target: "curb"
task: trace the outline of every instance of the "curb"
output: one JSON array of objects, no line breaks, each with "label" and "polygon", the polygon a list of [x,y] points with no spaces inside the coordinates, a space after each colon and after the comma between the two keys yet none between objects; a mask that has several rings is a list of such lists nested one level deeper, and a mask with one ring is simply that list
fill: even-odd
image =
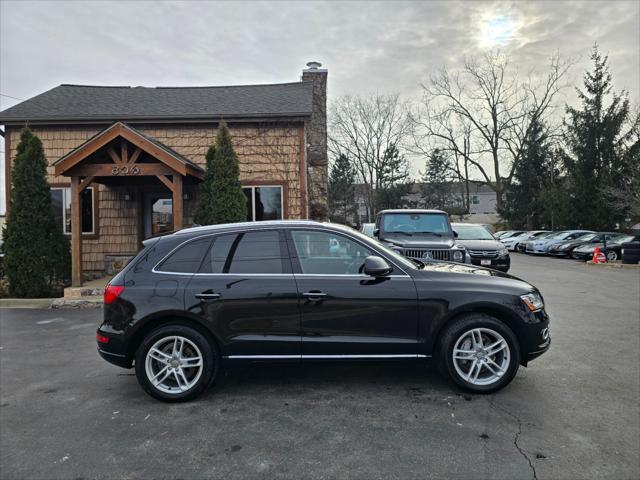
[{"label": "curb", "polygon": [[62,297],[62,298],[54,299],[50,304],[49,308],[54,309],[78,309],[101,308],[103,307],[103,300],[100,296],[92,299],[71,299]]},{"label": "curb", "polygon": [[2,298],[0,301],[0,308],[13,308],[34,309],[38,309],[49,308],[53,301],[57,300],[59,299],[45,298],[30,299],[14,298]]}]

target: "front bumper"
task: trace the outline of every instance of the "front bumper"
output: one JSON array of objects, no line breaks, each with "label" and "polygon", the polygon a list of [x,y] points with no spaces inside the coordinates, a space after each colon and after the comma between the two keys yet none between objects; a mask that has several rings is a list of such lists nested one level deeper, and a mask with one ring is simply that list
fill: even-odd
[{"label": "front bumper", "polygon": [[[509,271],[510,265],[510,256],[502,257],[489,258],[476,256],[471,256],[471,264],[485,267],[505,272]],[[491,264],[483,264],[482,260],[488,260]]]},{"label": "front bumper", "polygon": [[561,257],[565,257],[569,256],[570,252],[569,250],[562,250],[556,249],[552,246],[547,252],[549,255]]},{"label": "front bumper", "polygon": [[527,353],[527,361],[530,361],[538,357],[547,351],[550,347],[551,343],[551,339],[548,326],[543,328],[540,333],[540,337],[541,343],[537,345],[537,349]]},{"label": "front bumper", "polygon": [[593,256],[593,252],[589,252],[573,251],[571,255],[572,258],[580,260],[588,260],[592,258]]}]

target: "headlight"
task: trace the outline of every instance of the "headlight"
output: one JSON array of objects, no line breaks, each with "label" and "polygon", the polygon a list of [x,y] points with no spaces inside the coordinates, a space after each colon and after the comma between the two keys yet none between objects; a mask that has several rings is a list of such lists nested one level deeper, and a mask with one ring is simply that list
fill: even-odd
[{"label": "headlight", "polygon": [[544,304],[542,298],[539,293],[533,292],[528,294],[522,295],[520,297],[525,305],[529,308],[529,311],[536,312],[544,308]]},{"label": "headlight", "polygon": [[453,252],[453,260],[457,262],[462,262],[464,259],[464,252],[460,250],[457,250]]},{"label": "headlight", "polygon": [[508,250],[505,248],[503,248],[498,250],[498,254],[500,257],[504,257],[509,255]]}]

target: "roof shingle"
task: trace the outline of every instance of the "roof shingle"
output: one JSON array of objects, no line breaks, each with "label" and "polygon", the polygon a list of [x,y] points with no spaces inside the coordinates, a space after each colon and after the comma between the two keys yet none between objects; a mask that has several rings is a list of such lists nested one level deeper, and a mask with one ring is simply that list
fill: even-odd
[{"label": "roof shingle", "polygon": [[0,123],[28,121],[65,120],[118,120],[151,119],[260,117],[309,116],[312,110],[312,84],[305,82],[292,83],[262,85],[205,87],[128,87],[61,85],[0,112]]}]

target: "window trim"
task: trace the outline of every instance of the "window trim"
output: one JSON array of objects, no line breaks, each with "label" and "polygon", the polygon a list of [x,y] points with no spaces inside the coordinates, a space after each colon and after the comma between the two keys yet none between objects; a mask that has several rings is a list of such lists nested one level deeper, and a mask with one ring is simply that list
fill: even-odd
[{"label": "window trim", "polygon": [[[91,232],[82,232],[82,238],[89,239],[95,239],[99,238],[99,218],[98,213],[99,209],[97,207],[99,199],[99,190],[98,185],[91,185],[85,188],[87,189],[91,189],[93,193],[92,195],[93,199],[92,212],[92,228]],[[73,233],[65,231],[66,219],[65,197],[66,191],[71,189],[70,184],[55,184],[50,186],[50,190],[60,190],[63,192],[62,213],[63,222],[62,229],[63,234],[70,237]]]},{"label": "window trim", "polygon": [[[222,276],[226,277],[235,276],[289,276],[293,275],[293,269],[292,260],[288,245],[288,241],[286,233],[284,229],[275,227],[276,228],[245,229],[235,229],[203,235],[193,237],[179,244],[171,250],[154,265],[150,272],[157,274],[201,276]],[[206,238],[210,238],[210,244],[201,261],[198,270],[201,268],[206,258],[214,244],[217,237],[227,235],[239,235],[257,232],[275,232],[277,233],[280,244],[282,267],[288,272],[278,273],[227,273],[173,272],[158,270],[166,260],[175,252],[187,244],[196,241]],[[233,253],[230,250],[229,254]]]},{"label": "window trim", "polygon": [[290,257],[294,275],[298,277],[338,277],[367,278],[373,278],[363,273],[361,274],[315,274],[303,273],[302,270],[293,238],[292,231],[317,231],[324,233],[333,234],[344,237],[374,252],[389,263],[393,267],[394,271],[388,277],[411,277],[408,273],[392,260],[378,250],[372,245],[366,244],[359,239],[350,235],[346,232],[338,231],[327,229],[302,226],[301,227],[293,226],[285,230]]},{"label": "window trim", "polygon": [[272,187],[279,187],[281,190],[281,206],[282,218],[277,220],[284,220],[289,218],[288,209],[288,186],[287,182],[279,181],[261,181],[250,180],[241,182],[241,189],[250,188],[252,192],[253,218],[251,221],[256,223],[255,216],[255,188]]},{"label": "window trim", "polygon": [[[213,276],[222,276],[227,278],[231,276],[275,277],[299,277],[309,275],[309,276],[365,278],[373,278],[365,274],[333,274],[329,275],[325,274],[304,274],[295,270],[299,268],[299,262],[291,234],[291,230],[305,230],[318,231],[328,233],[335,233],[346,237],[374,251],[379,256],[384,259],[391,265],[398,270],[398,274],[392,274],[388,277],[401,278],[412,278],[407,272],[395,262],[373,246],[367,244],[345,232],[337,232],[333,230],[320,227],[316,228],[307,226],[289,226],[291,227],[259,228],[260,229],[242,227],[238,228],[196,236],[184,241],[172,249],[163,257],[157,262],[151,270],[151,273],[166,275]],[[272,274],[274,273],[265,274],[249,273],[245,274],[227,273],[200,273],[168,272],[158,271],[157,267],[176,250],[182,246],[190,242],[207,237],[214,237],[219,235],[244,233],[258,231],[267,231],[270,230],[276,230],[280,232],[280,235],[284,235],[291,273]]]}]

